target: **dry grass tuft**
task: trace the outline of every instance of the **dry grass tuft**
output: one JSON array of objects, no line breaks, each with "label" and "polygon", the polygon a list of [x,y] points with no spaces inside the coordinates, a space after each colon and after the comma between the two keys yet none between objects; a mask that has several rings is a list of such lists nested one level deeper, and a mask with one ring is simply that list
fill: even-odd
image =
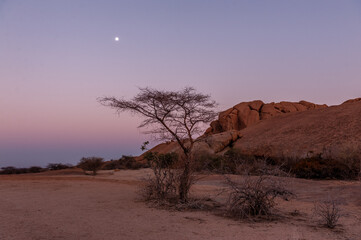
[{"label": "dry grass tuft", "polygon": [[340,204],[336,201],[332,199],[331,200],[327,200],[322,202],[316,202],[314,205],[314,213],[316,216],[320,218],[321,222],[327,227],[332,229],[336,227],[340,217],[341,217]]}]

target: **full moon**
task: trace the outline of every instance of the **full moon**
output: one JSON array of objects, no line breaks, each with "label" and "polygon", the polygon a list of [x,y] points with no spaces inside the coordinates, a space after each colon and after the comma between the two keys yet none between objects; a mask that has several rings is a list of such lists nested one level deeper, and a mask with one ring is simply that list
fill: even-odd
[{"label": "full moon", "polygon": [[115,41],[119,41],[119,37],[115,37],[114,39]]}]

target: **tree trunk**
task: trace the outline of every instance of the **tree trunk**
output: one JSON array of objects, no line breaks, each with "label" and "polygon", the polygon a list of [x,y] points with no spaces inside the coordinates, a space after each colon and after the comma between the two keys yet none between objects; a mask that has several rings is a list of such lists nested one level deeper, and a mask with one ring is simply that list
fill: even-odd
[{"label": "tree trunk", "polygon": [[191,179],[190,164],[190,160],[188,156],[186,158],[184,167],[182,175],[180,176],[179,191],[179,198],[182,203],[184,203],[188,201],[188,196],[190,183]]}]

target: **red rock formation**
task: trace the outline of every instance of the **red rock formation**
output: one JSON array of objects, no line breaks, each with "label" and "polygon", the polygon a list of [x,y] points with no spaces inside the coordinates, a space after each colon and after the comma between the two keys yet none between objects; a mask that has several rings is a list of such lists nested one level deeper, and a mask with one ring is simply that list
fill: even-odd
[{"label": "red rock formation", "polygon": [[357,101],[352,100],[340,105],[311,111],[299,112],[291,114],[285,114],[262,121],[255,125],[246,128],[239,132],[243,136],[233,143],[233,148],[241,150],[244,154],[277,157],[302,158],[313,155],[325,154],[333,157],[342,159],[352,156],[353,159],[356,156],[361,157],[361,99]]},{"label": "red rock formation", "polygon": [[353,103],[356,102],[361,101],[361,98],[354,98],[356,99],[351,99],[344,102],[343,104],[349,103]]},{"label": "red rock formation", "polygon": [[[221,155],[231,148],[240,150],[244,154],[275,157],[299,158],[303,158],[312,154],[317,155],[326,153],[333,157],[342,158],[351,154],[360,158],[361,154],[361,98],[346,101],[341,105],[329,107],[325,105],[318,105],[303,101],[298,103],[286,102],[264,104],[262,101],[256,101],[239,104],[219,114],[219,119],[211,123],[211,126],[204,135],[198,138],[194,147],[195,152],[214,154]],[[174,152],[181,153],[181,150],[176,142],[162,143],[150,150],[161,153]]]},{"label": "red rock formation", "polygon": [[284,102],[274,103],[274,102],[266,104],[259,100],[250,102],[244,102],[240,103],[229,109],[220,113],[218,120],[213,121],[210,127],[206,131],[206,135],[218,133],[231,130],[240,130],[252,125],[253,125],[261,120],[268,119],[274,116],[280,115],[285,113],[307,111],[305,110],[324,108],[328,105],[319,105],[304,101],[297,102]]}]

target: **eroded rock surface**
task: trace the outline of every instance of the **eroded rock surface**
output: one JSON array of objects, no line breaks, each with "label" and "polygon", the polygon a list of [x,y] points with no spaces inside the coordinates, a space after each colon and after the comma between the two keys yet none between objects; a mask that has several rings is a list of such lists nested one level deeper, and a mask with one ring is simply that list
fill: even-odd
[{"label": "eroded rock surface", "polygon": [[241,130],[245,128],[253,125],[261,120],[268,119],[275,116],[287,113],[296,112],[300,112],[312,109],[318,109],[327,107],[327,105],[319,105],[305,101],[295,102],[285,102],[285,101],[277,103],[264,103],[260,100],[256,100],[251,102],[243,102],[236,105],[235,106],[220,113],[218,119],[212,122],[210,128],[207,129],[205,134],[207,135],[214,134],[231,130]]}]

